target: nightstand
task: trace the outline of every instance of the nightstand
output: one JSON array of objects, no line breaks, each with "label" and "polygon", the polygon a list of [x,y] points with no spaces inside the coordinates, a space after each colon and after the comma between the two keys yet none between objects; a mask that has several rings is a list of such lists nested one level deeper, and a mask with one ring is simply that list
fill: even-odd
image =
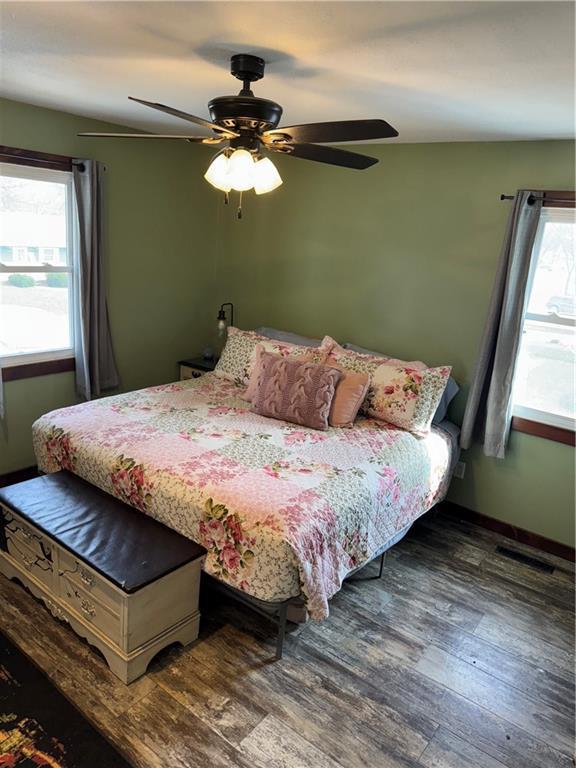
[{"label": "nightstand", "polygon": [[213,371],[216,365],[217,359],[207,360],[201,357],[200,357],[177,361],[180,367],[180,380],[185,380],[199,377],[208,372]]}]

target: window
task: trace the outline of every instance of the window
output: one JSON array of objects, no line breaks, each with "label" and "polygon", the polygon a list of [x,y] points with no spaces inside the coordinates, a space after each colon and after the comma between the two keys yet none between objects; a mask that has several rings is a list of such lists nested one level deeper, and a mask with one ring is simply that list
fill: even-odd
[{"label": "window", "polygon": [[72,176],[71,172],[11,163],[0,163],[0,361],[4,367],[72,357],[74,344],[74,272],[72,240],[73,236],[73,199]]},{"label": "window", "polygon": [[574,431],[576,414],[575,368],[576,362],[576,273],[575,268],[576,220],[574,207],[543,207],[534,246],[527,289],[526,306],[513,390],[513,415],[518,418]]}]

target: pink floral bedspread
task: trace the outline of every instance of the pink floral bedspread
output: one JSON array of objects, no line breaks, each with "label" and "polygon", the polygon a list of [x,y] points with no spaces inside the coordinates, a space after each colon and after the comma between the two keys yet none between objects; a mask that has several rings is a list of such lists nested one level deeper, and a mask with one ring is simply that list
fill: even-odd
[{"label": "pink floral bedspread", "polygon": [[303,594],[311,618],[322,619],[328,615],[328,599],[339,590],[345,575],[378,554],[393,537],[442,498],[448,485],[451,445],[447,434],[436,428],[424,439],[372,419],[359,419],[352,429],[311,430],[251,413],[237,386],[210,373],[199,379],[146,389],[53,411],[40,418],[33,426],[34,444],[39,467],[47,473],[65,468],[208,548],[205,570],[219,579],[264,601],[278,601]]}]

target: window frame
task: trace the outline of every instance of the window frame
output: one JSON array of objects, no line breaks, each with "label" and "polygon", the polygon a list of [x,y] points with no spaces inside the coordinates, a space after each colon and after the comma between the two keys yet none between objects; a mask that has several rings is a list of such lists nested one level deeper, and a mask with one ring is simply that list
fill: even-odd
[{"label": "window frame", "polygon": [[[0,363],[3,373],[3,380],[8,381],[59,372],[75,370],[74,356],[76,305],[77,300],[75,282],[75,272],[77,267],[73,251],[74,235],[74,200],[72,170],[72,158],[63,156],[10,147],[0,144],[0,164],[14,165],[13,175],[25,178],[47,180],[54,172],[53,179],[59,183],[65,182],[67,189],[67,239],[70,253],[67,264],[43,265],[33,266],[11,262],[0,262],[0,273],[61,273],[65,272],[71,276],[69,280],[69,315],[71,346],[64,349],[0,356]],[[35,173],[33,169],[44,169],[41,173]],[[62,173],[68,174],[63,178]]]},{"label": "window frame", "polygon": [[[576,431],[574,422],[568,419],[549,412],[541,411],[513,403],[511,429],[520,432],[569,445],[576,446]],[[551,208],[576,209],[576,193],[572,191],[542,191],[543,208]],[[559,317],[552,320],[546,315],[536,315],[532,313],[525,312],[523,322],[530,319],[555,325],[567,325],[574,326],[576,321]],[[532,259],[529,278],[528,292],[530,290],[537,260]]]}]

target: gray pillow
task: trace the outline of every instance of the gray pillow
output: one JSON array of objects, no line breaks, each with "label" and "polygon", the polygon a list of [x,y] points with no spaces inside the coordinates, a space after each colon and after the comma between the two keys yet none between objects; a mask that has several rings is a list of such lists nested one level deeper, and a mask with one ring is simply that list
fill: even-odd
[{"label": "gray pillow", "polygon": [[301,336],[293,333],[266,327],[260,327],[255,329],[255,332],[268,338],[288,343],[311,347],[319,347],[322,340],[313,338]]},{"label": "gray pillow", "polygon": [[460,388],[453,378],[449,377],[447,384],[436,412],[432,420],[433,425],[445,420],[449,405],[459,392]]},{"label": "gray pillow", "polygon": [[[436,412],[431,422],[437,424],[445,419],[448,408],[450,403],[459,392],[459,386],[451,376],[447,384]],[[376,357],[389,357],[389,355],[384,355],[383,353],[371,350],[349,343],[343,343],[343,347],[359,353],[372,355]]]}]

